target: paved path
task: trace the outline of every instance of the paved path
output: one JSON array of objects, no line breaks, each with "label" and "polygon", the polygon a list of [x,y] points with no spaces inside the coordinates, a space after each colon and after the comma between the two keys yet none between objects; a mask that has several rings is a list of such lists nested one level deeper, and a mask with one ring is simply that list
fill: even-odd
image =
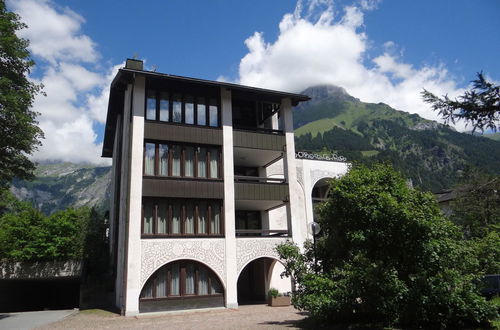
[{"label": "paved path", "polygon": [[158,329],[273,329],[298,329],[298,322],[307,316],[291,307],[270,307],[266,305],[248,305],[242,306],[237,309],[219,309],[204,311],[189,312],[133,317],[124,317],[98,310],[81,312],[68,317],[60,321],[40,328],[41,329],[145,329],[151,330]]},{"label": "paved path", "polygon": [[72,310],[59,310],[55,311],[40,311],[30,312],[8,313],[0,313],[0,330],[18,330],[31,329],[42,326],[61,320],[66,317],[77,312],[78,311]]}]

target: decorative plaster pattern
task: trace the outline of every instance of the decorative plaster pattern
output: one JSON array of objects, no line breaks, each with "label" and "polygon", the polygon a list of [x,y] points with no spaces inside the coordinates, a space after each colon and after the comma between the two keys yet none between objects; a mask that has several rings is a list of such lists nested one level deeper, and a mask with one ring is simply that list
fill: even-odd
[{"label": "decorative plaster pattern", "polygon": [[171,261],[182,259],[192,259],[203,263],[210,267],[220,278],[225,285],[225,256],[224,239],[152,239],[150,240],[142,240],[141,288],[145,282],[158,268]]},{"label": "decorative plaster pattern", "polygon": [[269,257],[274,258],[279,260],[280,259],[274,247],[278,244],[285,242],[288,238],[278,238],[237,238],[237,249],[236,253],[237,257],[237,273],[239,274],[244,267],[251,261],[261,257]]}]

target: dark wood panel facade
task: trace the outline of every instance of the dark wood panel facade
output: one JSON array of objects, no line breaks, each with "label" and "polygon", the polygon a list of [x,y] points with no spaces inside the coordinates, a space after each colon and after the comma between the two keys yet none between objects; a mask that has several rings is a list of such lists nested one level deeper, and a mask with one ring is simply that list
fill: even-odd
[{"label": "dark wood panel facade", "polygon": [[218,128],[212,128],[197,126],[191,126],[157,122],[147,121],[146,120],[144,130],[144,139],[167,141],[174,141],[186,143],[206,144],[215,145],[222,145],[223,143],[222,129]]},{"label": "dark wood panel facade", "polygon": [[165,197],[188,198],[224,199],[224,193],[223,182],[220,180],[190,180],[168,179],[155,179],[143,178],[143,191],[142,195],[148,197]]},{"label": "dark wood panel facade", "polygon": [[233,141],[234,147],[239,147],[270,150],[283,151],[286,143],[284,135],[276,134],[268,134],[249,131],[233,130]]},{"label": "dark wood panel facade", "polygon": [[235,200],[274,200],[283,201],[287,200],[288,195],[289,191],[288,184],[276,184],[254,183],[247,183],[235,182]]}]

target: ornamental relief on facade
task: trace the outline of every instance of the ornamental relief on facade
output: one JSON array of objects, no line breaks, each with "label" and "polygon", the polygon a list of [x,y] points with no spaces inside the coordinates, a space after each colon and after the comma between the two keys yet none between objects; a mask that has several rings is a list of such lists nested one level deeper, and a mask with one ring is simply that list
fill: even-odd
[{"label": "ornamental relief on facade", "polygon": [[288,239],[284,238],[251,238],[247,239],[239,238],[237,241],[237,249],[236,253],[237,259],[237,270],[238,276],[242,269],[250,262],[258,258],[263,257],[268,257],[273,258],[278,260],[280,259],[275,249],[276,245],[284,242]]},{"label": "ornamental relief on facade", "polygon": [[160,267],[172,261],[184,259],[189,259],[199,261],[212,269],[219,277],[221,281],[225,284],[225,248],[223,239],[170,239],[161,241],[153,240],[145,240],[141,241],[142,249],[141,280],[141,286],[145,283],[148,278]]}]

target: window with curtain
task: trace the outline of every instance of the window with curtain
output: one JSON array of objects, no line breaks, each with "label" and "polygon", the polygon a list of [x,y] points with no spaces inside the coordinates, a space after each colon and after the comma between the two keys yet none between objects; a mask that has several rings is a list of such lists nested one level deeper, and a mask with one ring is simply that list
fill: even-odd
[{"label": "window with curtain", "polygon": [[162,121],[168,122],[170,120],[169,111],[169,94],[165,92],[161,92],[163,93],[160,93],[159,107],[159,120]]},{"label": "window with curtain", "polygon": [[210,203],[211,209],[211,213],[212,215],[210,221],[210,232],[213,234],[220,234],[221,230],[220,225],[220,205],[219,205],[215,203]]},{"label": "window with curtain", "polygon": [[194,222],[194,204],[191,202],[189,202],[185,204],[186,213],[185,224],[185,234],[190,235],[188,234],[193,234],[195,233]]},{"label": "window with curtain", "polygon": [[155,175],[155,144],[153,143],[146,143],[145,146],[145,151],[144,170],[144,174],[147,175]]},{"label": "window with curtain", "polygon": [[188,124],[194,124],[194,98],[191,96],[186,96],[185,99],[185,105],[184,103],[185,109],[185,123]]},{"label": "window with curtain", "polygon": [[144,204],[144,208],[143,213],[144,213],[143,226],[143,233],[146,234],[153,234],[153,223],[154,209],[154,205],[152,202],[148,202]]},{"label": "window with curtain", "polygon": [[177,145],[173,145],[171,148],[172,166],[172,176],[181,176],[181,146]]},{"label": "window with curtain", "polygon": [[168,207],[166,203],[158,203],[158,216],[157,233],[160,234],[168,234]]},{"label": "window with curtain", "polygon": [[205,178],[207,177],[207,149],[202,147],[198,147],[198,153],[197,157],[198,161],[198,177]]},{"label": "window with curtain", "polygon": [[189,177],[193,177],[194,175],[194,168],[195,152],[195,148],[191,146],[186,146],[184,150],[184,176]]},{"label": "window with curtain", "polygon": [[149,120],[156,120],[156,92],[154,91],[150,91],[147,93],[146,106],[146,119]]},{"label": "window with curtain", "polygon": [[202,234],[206,234],[207,232],[207,207],[207,203],[205,202],[199,202],[198,205],[198,233]]},{"label": "window with curtain", "polygon": [[205,99],[203,98],[198,98],[197,101],[197,125],[200,125],[205,126],[206,124],[206,110]]},{"label": "window with curtain", "polygon": [[172,234],[180,234],[181,232],[181,207],[180,202],[176,201],[171,204],[172,210]]},{"label": "window with curtain", "polygon": [[211,150],[210,148],[210,178],[218,178],[218,172],[219,156],[218,149],[216,149],[212,148]]},{"label": "window with curtain", "polygon": [[219,126],[218,119],[218,108],[217,101],[216,99],[212,99],[210,100],[209,109],[209,126],[213,127],[217,127]]},{"label": "window with curtain", "polygon": [[173,115],[172,113],[173,118],[173,122],[180,123],[182,122],[182,102],[181,95],[179,94],[174,94],[172,103],[173,107]]},{"label": "window with curtain", "polygon": [[168,167],[169,151],[168,145],[164,144],[159,144],[159,170],[158,172],[160,176],[167,176],[169,175],[168,171]]},{"label": "window with curtain", "polygon": [[140,299],[147,299],[164,298],[184,296],[192,297],[210,295],[223,295],[223,288],[221,283],[215,273],[202,264],[194,261],[181,260],[165,265],[158,270],[148,279],[144,285],[140,295]]}]

